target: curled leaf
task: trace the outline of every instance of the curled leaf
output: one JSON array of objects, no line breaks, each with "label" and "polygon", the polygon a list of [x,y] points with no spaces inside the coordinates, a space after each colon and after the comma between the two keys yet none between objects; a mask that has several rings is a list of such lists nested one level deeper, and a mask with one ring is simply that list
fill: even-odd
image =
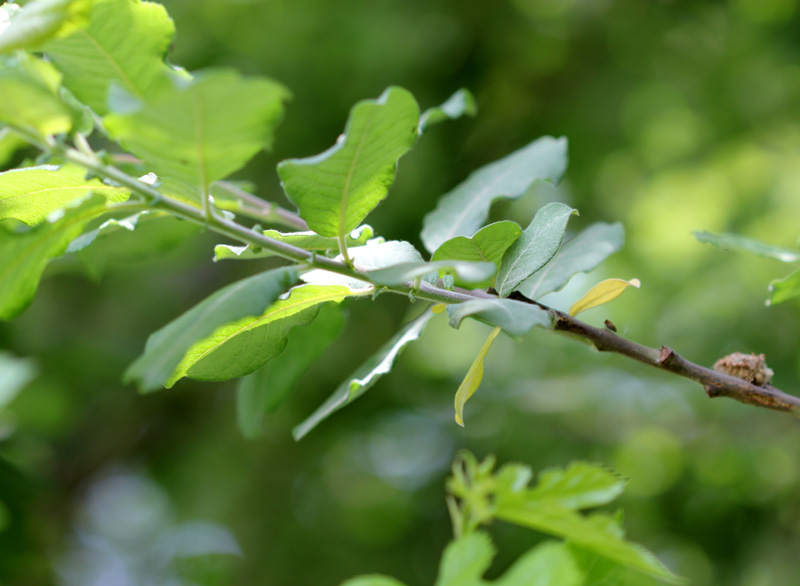
[{"label": "curled leaf", "polygon": [[457,424],[463,427],[463,410],[466,402],[477,390],[482,380],[484,360],[495,339],[501,330],[500,326],[493,328],[468,371],[464,379],[458,389],[455,396],[455,420]]},{"label": "curled leaf", "polygon": [[612,278],[600,282],[591,289],[579,300],[570,308],[569,315],[574,316],[591,308],[602,305],[611,301],[618,297],[627,287],[632,286],[639,288],[642,283],[637,279],[633,279],[629,281],[616,278]]}]

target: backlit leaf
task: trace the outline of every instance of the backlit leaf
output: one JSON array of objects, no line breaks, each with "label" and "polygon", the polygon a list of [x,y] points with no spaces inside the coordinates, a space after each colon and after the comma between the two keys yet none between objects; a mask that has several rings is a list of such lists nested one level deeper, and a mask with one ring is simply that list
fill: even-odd
[{"label": "backlit leaf", "polygon": [[262,434],[264,416],[275,410],[287,396],[296,382],[307,368],[316,361],[321,354],[340,332],[344,322],[341,309],[337,305],[325,304],[321,308],[315,320],[306,327],[294,328],[289,333],[287,346],[279,355],[253,373],[242,378],[237,389],[237,410],[239,427],[245,437],[254,438]]},{"label": "backlit leaf", "polygon": [[353,293],[345,287],[334,286],[300,285],[291,290],[288,297],[274,301],[259,314],[247,316],[221,325],[206,337],[197,340],[188,348],[173,372],[164,384],[168,388],[184,376],[199,380],[212,381],[226,380],[250,374],[281,353],[287,344],[289,331],[296,326],[308,326],[316,317],[321,304],[328,302],[339,303]]},{"label": "backlit leaf", "polygon": [[115,84],[137,99],[146,98],[168,66],[163,61],[174,34],[174,24],[161,4],[136,0],[93,0],[89,25],[65,38],[48,42],[42,49],[64,75],[63,84],[80,100],[102,116],[108,112],[107,100],[111,84]]},{"label": "backlit leaf", "polygon": [[248,316],[261,315],[279,296],[290,288],[297,280],[297,270],[292,267],[285,267],[258,274],[227,286],[213,294],[150,336],[145,347],[144,353],[127,369],[124,378],[125,382],[135,382],[142,391],[153,391],[159,389],[170,377],[189,349],[197,342],[206,338],[222,326]]},{"label": "backlit leaf", "polygon": [[419,337],[433,314],[429,311],[425,311],[422,315],[405,326],[378,350],[379,351],[358,368],[338,387],[327,401],[308,418],[293,430],[294,439],[299,440],[330,415],[364,394],[370,388],[385,374],[391,371],[395,360],[404,347]]},{"label": "backlit leaf", "polygon": [[767,304],[772,305],[786,301],[795,298],[800,297],[800,270],[792,273],[784,278],[773,280],[769,285],[770,296]]},{"label": "backlit leaf", "polygon": [[614,278],[604,280],[593,287],[579,300],[571,306],[569,313],[573,316],[577,315],[582,312],[609,302],[617,298],[627,287],[631,286],[639,288],[641,284],[638,279],[633,279],[629,281],[621,279]]},{"label": "backlit leaf", "polygon": [[552,318],[548,312],[535,305],[514,300],[506,299],[476,299],[461,303],[449,305],[447,309],[450,320],[450,325],[455,328],[459,327],[462,320],[469,317],[500,327],[510,336],[521,337],[528,333],[535,325],[548,329],[552,326]]},{"label": "backlit leaf", "polygon": [[567,167],[567,142],[565,138],[543,137],[502,159],[487,165],[474,172],[462,183],[440,198],[436,209],[425,216],[421,237],[426,248],[432,253],[445,242],[457,236],[471,236],[485,223],[492,203],[499,198],[517,199],[527,192],[533,182],[543,180],[558,183]]},{"label": "backlit leaf", "polygon": [[483,585],[481,577],[489,568],[495,554],[495,550],[488,535],[484,532],[478,531],[465,536],[448,544],[443,554],[440,565],[438,577],[435,586],[442,586]]},{"label": "backlit leaf", "polygon": [[41,222],[51,213],[85,197],[90,192],[101,195],[113,202],[119,202],[127,199],[130,193],[118,187],[109,186],[96,179],[86,179],[86,171],[76,165],[67,164],[63,166],[45,165],[11,170],[0,174],[0,220],[13,218],[32,226]]},{"label": "backlit leaf", "polygon": [[564,506],[571,509],[579,509],[595,507],[609,503],[622,494],[626,482],[620,476],[599,465],[585,462],[573,462],[566,468],[557,468],[546,470],[540,473],[537,485],[530,491],[530,499],[552,499]]},{"label": "backlit leaf", "polygon": [[88,24],[92,0],[35,0],[28,3],[11,18],[10,23],[0,34],[0,53],[21,49],[34,49],[51,38],[66,36]]},{"label": "backlit leaf", "polygon": [[475,98],[469,90],[463,88],[458,90],[443,103],[441,105],[427,109],[420,117],[419,122],[419,133],[421,134],[430,127],[446,120],[453,120],[466,115],[473,118],[477,113],[477,106],[475,102]]},{"label": "backlit leaf", "polygon": [[517,286],[516,290],[530,299],[537,299],[549,293],[562,289],[576,273],[592,271],[610,255],[620,249],[624,242],[624,231],[621,224],[596,223],[585,229],[561,247],[550,261],[542,268]]},{"label": "backlit leaf", "polygon": [[342,237],[362,223],[364,219],[386,196],[395,176],[398,159],[411,149],[416,140],[419,111],[416,101],[408,91],[397,87],[390,87],[376,100],[363,100],[352,108],[344,133],[333,147],[314,157],[282,161],[277,167],[286,194],[299,208],[301,216],[315,232],[328,237]]},{"label": "backlit leaf", "polygon": [[528,227],[524,230],[518,240],[511,245],[504,255],[494,283],[500,297],[506,297],[516,289],[522,282],[544,266],[554,256],[561,245],[569,218],[578,211],[562,203],[553,202],[541,207]]},{"label": "backlit leaf", "polygon": [[264,78],[243,78],[233,70],[208,70],[189,80],[174,78],[165,79],[147,100],[137,101],[128,111],[106,115],[105,124],[111,135],[134,154],[148,163],[156,173],[193,186],[207,187],[214,181],[222,179],[240,168],[258,151],[271,145],[274,129],[282,116],[283,102],[289,95],[283,86]]},{"label": "backlit leaf", "polygon": [[466,402],[477,390],[482,380],[484,367],[484,360],[491,346],[501,329],[500,327],[495,327],[490,333],[481,348],[465,376],[455,395],[455,420],[458,425],[464,427],[463,416],[463,410]]}]

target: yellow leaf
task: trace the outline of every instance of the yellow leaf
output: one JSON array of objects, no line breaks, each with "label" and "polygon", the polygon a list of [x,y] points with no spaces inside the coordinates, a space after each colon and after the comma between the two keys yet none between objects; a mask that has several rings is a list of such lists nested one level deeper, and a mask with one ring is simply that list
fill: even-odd
[{"label": "yellow leaf", "polygon": [[616,298],[629,286],[633,286],[639,288],[641,284],[638,279],[634,279],[627,281],[622,279],[612,278],[600,282],[591,289],[579,300],[570,308],[569,314],[574,316],[588,309],[610,302]]},{"label": "yellow leaf", "polygon": [[434,314],[438,314],[443,312],[444,311],[445,311],[447,306],[444,304],[435,304],[431,309],[431,310]]},{"label": "yellow leaf", "polygon": [[483,362],[494,340],[502,329],[496,326],[490,333],[468,371],[464,379],[459,387],[455,396],[455,420],[457,424],[463,427],[463,411],[465,403],[475,392],[479,386],[483,376]]}]

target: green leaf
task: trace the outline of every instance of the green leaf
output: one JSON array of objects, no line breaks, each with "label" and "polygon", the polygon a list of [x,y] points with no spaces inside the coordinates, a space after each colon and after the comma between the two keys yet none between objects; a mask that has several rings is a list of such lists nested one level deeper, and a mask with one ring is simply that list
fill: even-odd
[{"label": "green leaf", "polygon": [[569,218],[578,211],[562,203],[552,202],[540,208],[532,221],[519,238],[506,252],[495,280],[498,293],[501,297],[505,297],[515,290],[519,284],[543,267],[556,253],[562,242]]},{"label": "green leaf", "polygon": [[570,550],[564,543],[546,542],[530,550],[516,561],[512,567],[508,569],[501,579],[494,582],[494,586],[580,586],[584,584],[584,573],[579,567]]},{"label": "green leaf", "polygon": [[454,273],[461,282],[470,283],[483,282],[490,278],[496,271],[496,266],[489,262],[475,262],[451,260],[443,260],[432,262],[426,262],[422,261],[401,263],[387,267],[368,271],[367,275],[374,283],[387,286],[394,286],[434,272],[443,273]]},{"label": "green leaf", "polygon": [[[432,257],[432,261],[449,260],[455,260],[493,262],[498,268],[503,255],[510,246],[520,237],[522,230],[515,222],[507,221],[501,221],[486,226],[475,233],[472,237],[458,236],[443,243],[434,253]],[[491,279],[485,283],[481,283],[474,286],[491,286],[495,280]],[[456,285],[465,285],[466,283],[461,282],[456,278]]]},{"label": "green leaf", "polygon": [[264,78],[243,78],[233,70],[208,70],[191,80],[167,77],[149,99],[140,101],[124,112],[110,114],[105,119],[105,124],[111,135],[134,154],[146,161],[156,173],[205,189],[214,181],[221,179],[239,169],[261,149],[271,146],[274,129],[282,116],[283,102],[289,94],[281,85]]},{"label": "green leaf", "polygon": [[599,465],[586,462],[573,462],[566,469],[556,468],[543,471],[539,476],[538,484],[530,491],[529,499],[551,499],[570,509],[581,509],[595,507],[608,504],[622,494],[626,482],[618,475]]},{"label": "green leaf", "polygon": [[552,328],[552,319],[549,313],[537,306],[531,304],[509,299],[476,299],[457,304],[449,305],[447,309],[450,320],[450,325],[455,328],[459,327],[462,320],[467,317],[471,317],[492,325],[500,326],[507,334],[517,337],[525,336],[535,325],[548,329]]},{"label": "green leaf", "polygon": [[455,405],[455,420],[458,425],[464,428],[463,415],[463,410],[467,401],[477,390],[482,380],[484,367],[484,360],[495,339],[502,328],[498,326],[492,330],[482,346],[459,387],[456,392],[454,401]]},{"label": "green leaf", "polygon": [[112,218],[105,221],[96,228],[82,234],[70,243],[66,251],[68,253],[75,253],[83,250],[93,243],[101,234],[119,229],[130,231],[134,231],[141,217],[151,212],[144,211],[122,219],[118,219]]},{"label": "green leaf", "polygon": [[466,115],[473,118],[477,113],[477,107],[474,97],[470,91],[464,88],[460,88],[441,105],[427,109],[420,117],[419,122],[419,135],[429,128],[445,120],[453,120]]},{"label": "green leaf", "polygon": [[576,273],[592,271],[609,256],[620,249],[624,242],[624,229],[620,223],[608,224],[602,222],[593,224],[563,245],[549,262],[541,269],[521,283],[516,289],[530,299],[537,299],[549,293],[562,289]]},{"label": "green leaf", "polygon": [[49,136],[67,132],[71,129],[73,122],[73,112],[60,98],[57,94],[59,75],[52,65],[27,54],[18,53],[14,57],[0,60],[0,122],[37,137]]},{"label": "green leaf", "polygon": [[558,183],[567,167],[567,142],[565,138],[543,137],[506,157],[474,172],[462,183],[440,198],[436,209],[425,216],[421,237],[427,250],[433,252],[443,243],[457,236],[468,236],[473,234],[485,223],[492,203],[499,198],[517,199],[527,192],[533,182],[543,180]]},{"label": "green leaf", "polygon": [[379,575],[367,575],[365,576],[361,576],[348,580],[340,585],[342,586],[405,586],[404,584],[390,577]]},{"label": "green leaf", "polygon": [[89,16],[92,0],[35,0],[27,4],[12,17],[9,24],[0,34],[0,53],[21,49],[33,49],[52,38],[66,36],[87,25],[89,21]]},{"label": "green leaf", "polygon": [[302,285],[293,288],[285,299],[276,300],[258,314],[250,314],[235,321],[231,320],[219,326],[207,336],[198,339],[188,348],[173,372],[164,384],[168,388],[184,376],[199,380],[210,381],[226,380],[250,374],[281,353],[287,344],[289,331],[296,326],[308,326],[317,315],[321,304],[328,302],[339,303],[353,293],[345,287],[335,286]]},{"label": "green leaf", "polygon": [[9,319],[19,314],[27,307],[34,295],[43,272],[49,260],[64,253],[70,242],[80,234],[87,223],[107,210],[105,202],[101,197],[94,196],[74,207],[52,215],[48,220],[28,231],[11,233],[0,226],[0,258],[5,259],[0,265],[0,319]]},{"label": "green leaf", "polygon": [[262,435],[264,416],[273,411],[283,402],[296,382],[308,367],[315,362],[325,349],[339,335],[344,322],[340,307],[326,303],[320,310],[315,320],[308,326],[291,330],[286,348],[275,358],[251,374],[241,379],[237,389],[237,410],[239,427],[244,436],[251,439]]},{"label": "green leaf", "polygon": [[398,159],[411,149],[416,140],[419,111],[416,101],[408,91],[397,87],[390,87],[376,100],[363,100],[352,108],[344,133],[333,147],[314,157],[282,161],[277,167],[285,191],[290,200],[298,206],[301,216],[314,231],[322,235],[341,239],[360,224],[364,219],[386,196],[395,176]]},{"label": "green leaf", "polygon": [[434,586],[462,586],[483,585],[484,583],[481,577],[489,568],[495,553],[494,548],[489,537],[485,532],[479,531],[465,536],[448,544],[443,554],[437,580]]},{"label": "green leaf", "polygon": [[86,104],[99,114],[104,116],[108,111],[107,101],[110,85],[115,84],[140,100],[147,97],[167,68],[163,60],[174,34],[174,24],[161,4],[136,0],[94,0],[91,11],[89,25],[65,38],[51,41],[44,46],[44,52],[64,75],[63,83],[80,101]]},{"label": "green leaf", "polygon": [[572,317],[584,311],[607,303],[617,298],[627,287],[632,286],[638,289],[642,283],[637,279],[632,279],[628,281],[622,279],[613,278],[602,281],[593,287],[580,299],[571,306],[569,313]]},{"label": "green leaf", "polygon": [[89,192],[101,195],[113,202],[121,202],[128,198],[130,193],[118,187],[109,186],[96,179],[86,179],[86,171],[76,165],[69,164],[62,166],[46,165],[22,168],[0,173],[0,220],[12,218],[33,226],[45,220],[49,214],[85,197]]},{"label": "green leaf", "polygon": [[767,258],[769,258],[789,263],[800,262],[800,250],[785,248],[771,245],[755,239],[733,234],[714,234],[704,231],[693,233],[698,241],[712,244],[723,249],[749,252]]},{"label": "green leaf", "polygon": [[781,279],[773,280],[769,285],[770,296],[767,303],[771,305],[777,304],[795,298],[800,297],[800,269]]},{"label": "green leaf", "polygon": [[285,267],[258,274],[224,287],[150,336],[145,347],[144,353],[125,371],[124,382],[135,382],[142,391],[155,391],[168,380],[188,350],[199,340],[203,340],[224,325],[248,316],[259,315],[296,282],[298,273],[294,267]]},{"label": "green leaf", "polygon": [[[288,233],[283,233],[276,230],[265,230],[262,234],[270,238],[308,250],[317,251],[325,251],[337,249],[338,245],[337,239],[329,237],[324,237],[311,231]],[[249,245],[242,246],[228,245],[216,245],[214,261],[229,259],[254,259],[275,256],[274,252]],[[362,225],[347,236],[347,246],[362,246],[374,236],[374,230],[368,225]]]},{"label": "green leaf", "polygon": [[359,397],[372,387],[383,375],[391,371],[395,360],[404,347],[419,337],[433,314],[428,310],[419,317],[405,326],[380,348],[378,352],[353,372],[334,392],[329,399],[308,418],[293,430],[293,435],[296,440],[301,439],[322,421],[335,412]]}]

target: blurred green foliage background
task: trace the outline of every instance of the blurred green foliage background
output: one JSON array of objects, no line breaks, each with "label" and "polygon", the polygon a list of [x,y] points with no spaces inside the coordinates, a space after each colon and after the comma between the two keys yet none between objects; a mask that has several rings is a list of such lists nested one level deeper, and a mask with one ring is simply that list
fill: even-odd
[{"label": "blurred green foliage background", "polygon": [[[176,241],[154,231],[147,238],[163,239],[164,253],[141,261],[135,254],[136,238],[123,234],[109,241],[105,272],[88,271],[79,257],[54,262],[32,306],[14,322],[0,324],[0,349],[34,360],[39,373],[0,414],[0,550],[0,582],[7,584],[166,584],[175,567],[150,563],[155,540],[192,522],[207,522],[193,534],[212,536],[238,555],[217,555],[202,568],[178,568],[203,584],[334,585],[358,573],[384,572],[410,584],[430,584],[450,530],[442,489],[451,458],[460,447],[541,468],[578,459],[597,460],[631,478],[622,506],[630,538],[648,546],[695,585],[753,586],[800,585],[800,425],[787,416],[706,397],[698,385],[536,330],[521,344],[501,336],[488,358],[483,386],[468,405],[464,430],[453,423],[453,395],[489,328],[473,322],[452,331],[441,316],[371,392],[296,444],[289,431],[323,401],[339,381],[388,338],[409,313],[408,300],[382,295],[375,303],[350,302],[346,331],[269,422],[266,438],[248,443],[236,430],[234,384],[179,383],[174,390],[143,396],[119,383],[122,371],[140,353],[148,334],[226,283],[267,266],[211,262],[214,235],[200,234]],[[543,188],[495,212],[526,225],[541,203],[557,198],[580,209],[571,231],[599,220],[624,222],[628,236],[625,251],[545,301],[564,309],[603,277],[640,278],[643,287],[585,315],[591,324],[610,318],[625,336],[649,345],[667,345],[706,366],[731,351],[765,353],[780,388],[800,390],[797,335],[800,316],[796,302],[765,308],[766,283],[789,272],[777,262],[723,252],[693,240],[692,230],[734,231],[786,246],[795,246],[800,205],[800,10],[793,0],[666,1],[604,0],[372,0],[166,0],[178,32],[169,60],[190,69],[227,65],[282,81],[294,92],[272,153],[259,155],[239,178],[254,181],[262,197],[284,203],[274,165],[284,158],[314,155],[333,144],[353,103],[397,84],[410,89],[424,108],[440,103],[461,86],[475,92],[479,117],[436,126],[402,162],[394,190],[368,221],[386,238],[418,241],[422,215],[473,169],[548,133],[570,137],[570,168],[560,190]],[[500,525],[492,529],[500,550],[493,576],[540,538],[528,531]]]}]

